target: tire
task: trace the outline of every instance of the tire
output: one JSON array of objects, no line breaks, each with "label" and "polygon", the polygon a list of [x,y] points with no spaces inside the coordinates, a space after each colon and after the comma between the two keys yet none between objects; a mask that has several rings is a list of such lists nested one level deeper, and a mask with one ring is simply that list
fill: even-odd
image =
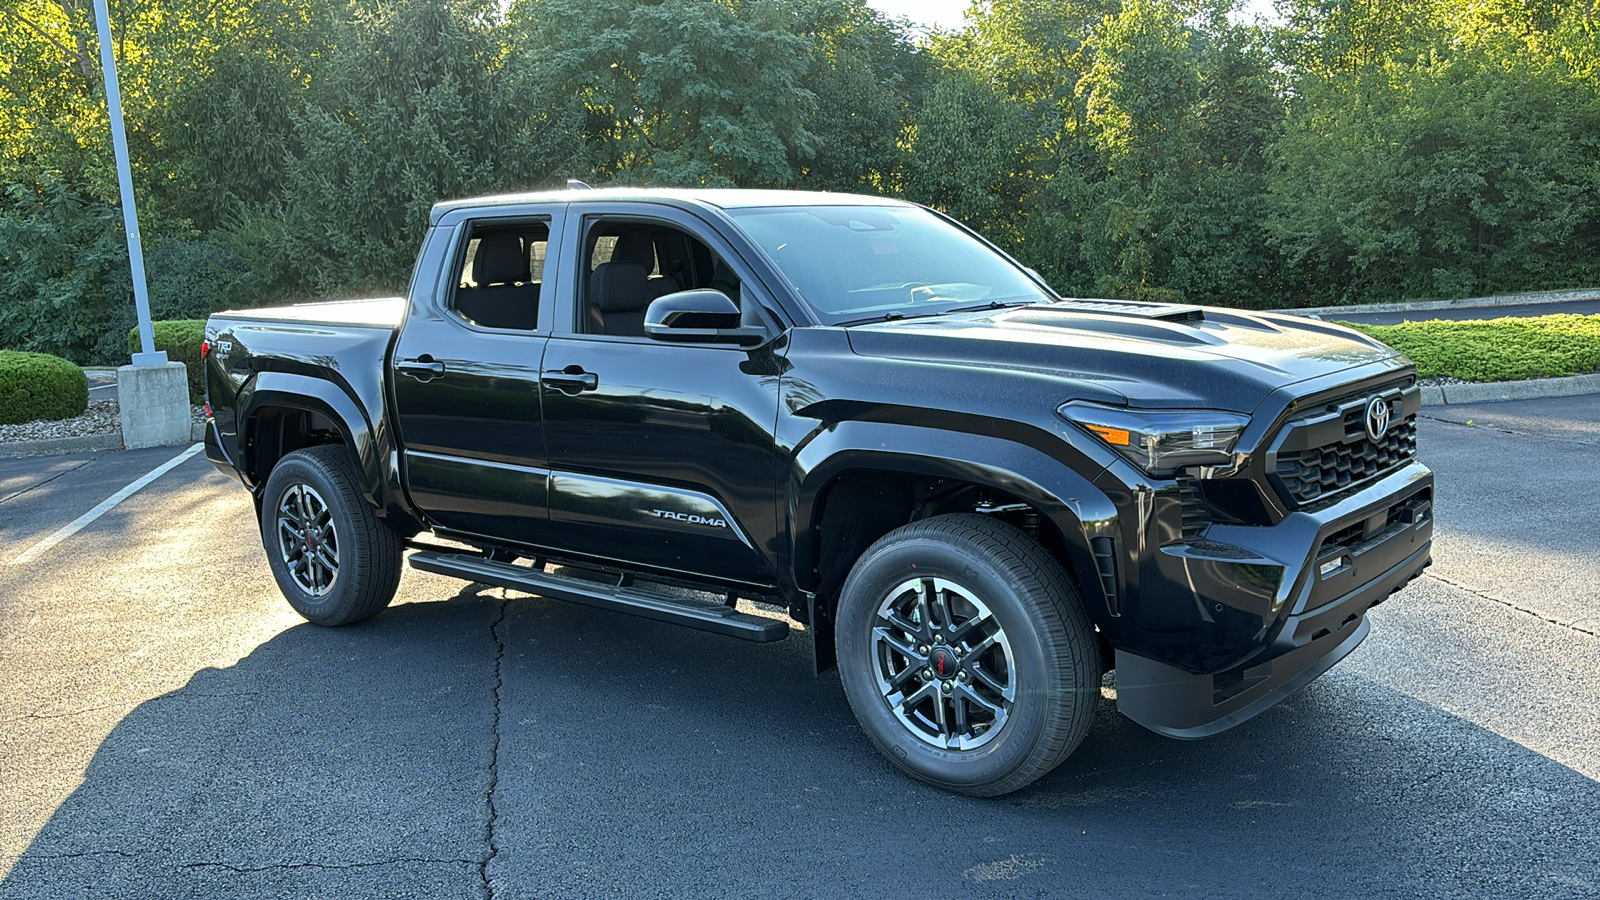
[{"label": "tire", "polygon": [[[359,493],[357,473],[344,446],[325,445],[292,452],[281,459],[270,474],[262,499],[261,533],[269,564],[280,590],[298,614],[316,625],[337,626],[363,621],[383,610],[395,595],[401,575],[403,543],[379,518]],[[300,526],[305,519],[313,522],[310,531]]]},{"label": "tire", "polygon": [[872,545],[855,564],[843,585],[835,622],[836,651],[844,690],[860,725],[889,760],[913,778],[957,793],[995,797],[1021,788],[1054,769],[1083,741],[1098,703],[1101,670],[1097,638],[1072,581],[1054,558],[1021,530],[978,513],[934,517],[895,529]]}]

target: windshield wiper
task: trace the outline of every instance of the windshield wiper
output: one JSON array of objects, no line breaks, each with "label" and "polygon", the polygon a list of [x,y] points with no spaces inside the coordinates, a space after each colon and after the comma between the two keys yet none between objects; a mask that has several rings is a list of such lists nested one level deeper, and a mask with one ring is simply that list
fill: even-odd
[{"label": "windshield wiper", "polygon": [[939,315],[955,313],[996,310],[1030,305],[1036,301],[1015,301],[1011,302],[989,301],[982,304],[961,307],[940,311]]},{"label": "windshield wiper", "polygon": [[917,319],[942,315],[943,312],[932,312],[909,314],[899,311],[891,311],[869,317],[838,323],[838,327],[848,327],[865,324]]}]

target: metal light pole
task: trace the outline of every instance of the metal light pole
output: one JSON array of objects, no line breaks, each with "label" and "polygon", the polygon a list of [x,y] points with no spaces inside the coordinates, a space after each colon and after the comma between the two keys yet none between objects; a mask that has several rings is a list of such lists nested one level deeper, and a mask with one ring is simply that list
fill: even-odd
[{"label": "metal light pole", "polygon": [[132,363],[136,366],[160,365],[168,362],[166,351],[155,351],[140,237],[124,125],[119,85],[113,52],[107,0],[94,0],[96,19],[112,137],[115,162],[118,172],[122,210],[125,225],[142,352],[133,354]]}]

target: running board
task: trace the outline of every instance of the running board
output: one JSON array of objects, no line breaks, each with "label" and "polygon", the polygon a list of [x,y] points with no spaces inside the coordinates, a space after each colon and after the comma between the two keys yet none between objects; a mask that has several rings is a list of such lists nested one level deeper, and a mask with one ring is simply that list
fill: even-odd
[{"label": "running board", "polygon": [[687,602],[671,596],[633,587],[620,587],[565,577],[472,555],[425,550],[412,553],[410,566],[423,571],[634,615],[755,642],[770,642],[786,638],[789,629],[787,622],[739,612],[727,606]]}]

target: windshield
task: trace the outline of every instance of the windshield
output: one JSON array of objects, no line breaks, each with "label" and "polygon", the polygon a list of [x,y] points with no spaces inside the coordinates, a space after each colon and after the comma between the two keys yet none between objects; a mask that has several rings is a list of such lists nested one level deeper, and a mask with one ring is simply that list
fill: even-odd
[{"label": "windshield", "polygon": [[971,235],[926,209],[911,207],[838,206],[729,209],[741,228],[759,245],[827,325],[902,315],[909,316],[1000,304],[1054,301],[1024,271]]}]

